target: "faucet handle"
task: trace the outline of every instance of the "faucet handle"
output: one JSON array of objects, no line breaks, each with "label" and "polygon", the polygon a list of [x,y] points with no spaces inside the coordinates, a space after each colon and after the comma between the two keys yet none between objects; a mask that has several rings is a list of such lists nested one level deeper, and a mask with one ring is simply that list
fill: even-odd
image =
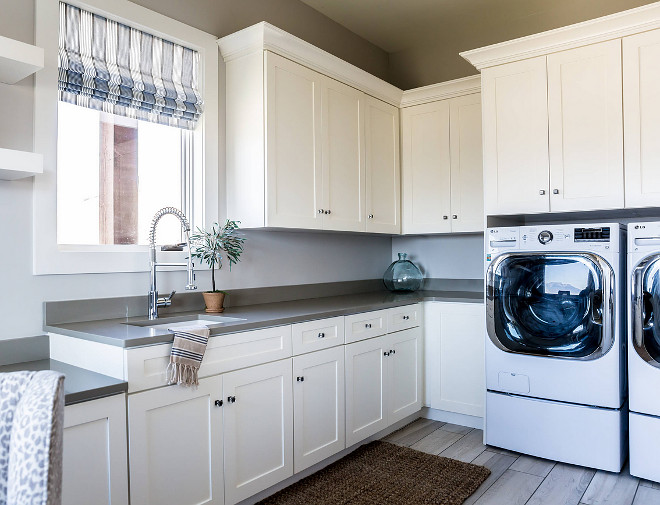
[{"label": "faucet handle", "polygon": [[167,307],[171,305],[172,298],[173,298],[176,292],[176,291],[173,290],[168,297],[158,297],[157,300],[157,306],[160,307]]}]

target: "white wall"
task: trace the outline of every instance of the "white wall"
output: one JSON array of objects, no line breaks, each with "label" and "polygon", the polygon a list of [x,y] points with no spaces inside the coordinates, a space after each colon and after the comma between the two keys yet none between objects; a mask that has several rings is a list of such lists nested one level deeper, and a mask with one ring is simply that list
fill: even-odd
[{"label": "white wall", "polygon": [[398,252],[408,253],[409,257],[420,269],[426,278],[465,279],[484,279],[484,260],[483,256],[484,244],[482,234],[463,234],[461,235],[427,236],[395,237],[392,241],[392,260],[398,259]]},{"label": "white wall", "polygon": [[[0,181],[0,320],[0,339],[28,336],[42,333],[42,301],[122,296],[146,294],[148,290],[148,273],[126,274],[64,275],[32,276],[32,180]],[[367,279],[380,277],[390,261],[391,238],[384,237],[332,234],[252,231],[246,233],[248,240],[243,261],[230,272],[224,268],[217,277],[219,289],[225,289]],[[0,85],[0,147],[25,150],[32,150],[33,120],[33,79],[29,78],[14,86]],[[34,8],[32,0],[0,0],[0,35],[33,43]],[[185,272],[163,273],[159,279],[159,290],[184,289]],[[200,289],[210,289],[210,275],[206,272],[197,275]],[[224,159],[224,145],[220,145],[220,158]],[[221,109],[221,124],[225,121]],[[224,138],[222,124],[220,137]],[[145,266],[148,260],[145,253]]]}]

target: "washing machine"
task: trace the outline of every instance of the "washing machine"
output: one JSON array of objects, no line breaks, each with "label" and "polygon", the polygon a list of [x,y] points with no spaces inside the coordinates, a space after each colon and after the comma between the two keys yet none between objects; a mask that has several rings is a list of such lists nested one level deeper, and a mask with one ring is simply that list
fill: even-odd
[{"label": "washing machine", "polygon": [[629,224],[628,251],[628,277],[631,296],[628,311],[628,364],[630,421],[630,473],[638,477],[660,482],[660,222]]},{"label": "washing machine", "polygon": [[615,472],[620,471],[626,456],[627,442],[627,414],[625,368],[625,227],[616,223],[490,228],[486,235],[486,387],[485,441],[490,445],[548,459]]}]

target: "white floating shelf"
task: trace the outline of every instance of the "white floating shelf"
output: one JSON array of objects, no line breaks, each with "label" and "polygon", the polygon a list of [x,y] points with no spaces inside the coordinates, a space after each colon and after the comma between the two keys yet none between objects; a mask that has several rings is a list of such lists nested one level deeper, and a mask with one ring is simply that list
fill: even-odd
[{"label": "white floating shelf", "polygon": [[42,155],[29,152],[0,148],[0,180],[13,180],[31,177],[35,175],[43,173],[43,159]]},{"label": "white floating shelf", "polygon": [[41,48],[12,39],[6,37],[0,36],[0,82],[8,84],[14,84],[34,73],[44,67],[44,50]]}]

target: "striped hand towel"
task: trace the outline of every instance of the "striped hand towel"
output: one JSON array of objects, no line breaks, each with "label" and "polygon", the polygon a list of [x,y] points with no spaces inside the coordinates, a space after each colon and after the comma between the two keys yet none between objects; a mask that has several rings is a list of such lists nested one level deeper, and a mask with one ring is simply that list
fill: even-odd
[{"label": "striped hand towel", "polygon": [[198,385],[198,372],[202,362],[208,341],[210,331],[208,327],[198,325],[185,328],[180,328],[173,330],[174,338],[170,359],[166,372],[168,384],[176,384],[187,386]]}]

